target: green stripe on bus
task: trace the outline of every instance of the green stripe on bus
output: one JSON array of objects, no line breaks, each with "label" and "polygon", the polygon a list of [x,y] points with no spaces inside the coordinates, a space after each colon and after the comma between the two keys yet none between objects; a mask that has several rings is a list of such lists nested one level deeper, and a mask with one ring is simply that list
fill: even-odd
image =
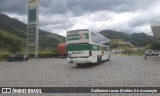
[{"label": "green stripe on bus", "polygon": [[88,44],[77,44],[75,45],[68,45],[67,48],[68,51],[77,51],[86,50],[90,50],[90,45]]}]

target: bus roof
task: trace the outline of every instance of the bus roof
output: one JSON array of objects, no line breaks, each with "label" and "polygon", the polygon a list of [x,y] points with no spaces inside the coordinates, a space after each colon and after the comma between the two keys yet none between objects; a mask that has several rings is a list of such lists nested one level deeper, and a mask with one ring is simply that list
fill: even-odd
[{"label": "bus roof", "polygon": [[70,32],[81,31],[89,31],[89,29],[75,29],[77,30],[72,30],[66,32]]}]

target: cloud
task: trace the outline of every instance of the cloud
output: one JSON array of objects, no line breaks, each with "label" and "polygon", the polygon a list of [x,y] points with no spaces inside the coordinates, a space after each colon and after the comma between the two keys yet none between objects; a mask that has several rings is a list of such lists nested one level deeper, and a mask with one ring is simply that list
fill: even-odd
[{"label": "cloud", "polygon": [[6,14],[11,17],[14,18],[15,18],[21,21],[22,22],[27,23],[27,16],[25,15],[20,15],[16,13],[11,13],[7,12],[4,14]]},{"label": "cloud", "polygon": [[[139,32],[144,32],[148,34],[152,34],[149,23],[152,21],[158,20],[160,17],[159,8],[160,1],[158,0],[151,0],[153,1],[147,0],[99,0],[40,0],[40,17],[39,15],[40,24],[39,24],[41,29],[55,33],[60,34],[64,36],[67,30],[83,28],[88,28],[97,31],[108,29],[120,31],[128,33]],[[16,0],[1,0],[0,3],[0,12],[8,15],[12,17],[17,18],[26,23],[27,19],[27,8],[28,1],[26,0],[20,0],[22,1]]]},{"label": "cloud", "polygon": [[137,16],[134,17],[130,23],[129,27],[130,26],[133,27],[145,24],[155,20],[158,20],[160,17],[160,13],[158,11],[160,8],[160,6],[154,6],[156,7],[149,8],[145,10],[138,11],[136,12]]},{"label": "cloud", "polygon": [[23,15],[27,13],[27,6],[24,6],[27,4],[27,0],[20,0],[22,1],[18,0],[1,0],[0,3],[0,12],[4,13],[7,12],[12,13],[16,14],[14,13],[21,15]]}]

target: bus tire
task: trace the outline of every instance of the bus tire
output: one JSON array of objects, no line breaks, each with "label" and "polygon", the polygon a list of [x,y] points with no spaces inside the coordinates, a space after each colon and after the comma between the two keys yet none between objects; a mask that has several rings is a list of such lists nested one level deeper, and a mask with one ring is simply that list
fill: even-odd
[{"label": "bus tire", "polygon": [[103,63],[102,62],[102,56],[100,54],[99,60],[99,64]]},{"label": "bus tire", "polygon": [[107,61],[110,61],[110,55],[109,53],[109,59],[108,57]]},{"label": "bus tire", "polygon": [[98,54],[97,59],[96,65],[99,65],[100,63],[99,55]]},{"label": "bus tire", "polygon": [[82,64],[77,64],[76,63],[77,67],[82,67],[84,65]]}]

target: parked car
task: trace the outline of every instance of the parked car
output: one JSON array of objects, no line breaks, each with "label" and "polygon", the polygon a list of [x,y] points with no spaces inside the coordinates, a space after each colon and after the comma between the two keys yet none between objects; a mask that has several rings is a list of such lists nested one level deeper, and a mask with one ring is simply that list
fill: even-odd
[{"label": "parked car", "polygon": [[155,53],[157,56],[160,55],[160,50],[155,50]]},{"label": "parked car", "polygon": [[160,51],[156,50],[147,50],[145,53],[146,56],[156,56],[160,55]]},{"label": "parked car", "polygon": [[28,57],[26,55],[22,54],[13,54],[9,56],[9,58],[8,56],[6,60],[9,62],[16,61],[27,61],[28,59]]}]

